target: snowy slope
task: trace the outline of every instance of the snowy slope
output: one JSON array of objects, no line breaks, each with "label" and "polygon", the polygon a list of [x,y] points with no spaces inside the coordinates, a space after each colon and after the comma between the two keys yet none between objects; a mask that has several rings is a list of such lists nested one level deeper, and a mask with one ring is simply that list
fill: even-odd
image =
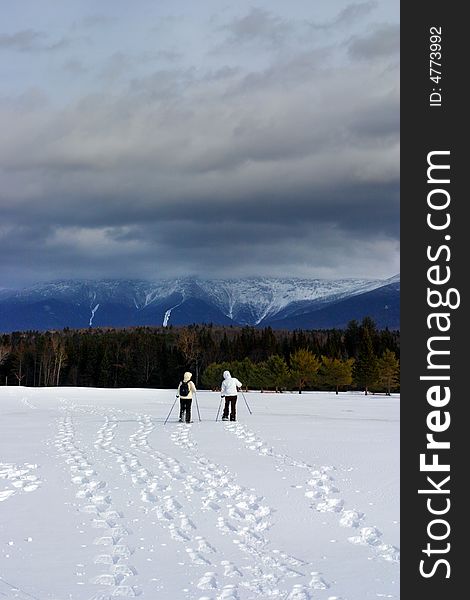
[{"label": "snowy slope", "polygon": [[91,281],[61,281],[38,285],[16,292],[6,292],[0,296],[0,331],[72,327],[186,324],[196,322],[212,322],[222,324],[265,325],[300,314],[313,311],[340,300],[357,296],[386,285],[383,280],[346,279],[335,280],[281,278],[269,278],[222,280],[206,280],[189,278],[170,280],[162,280],[154,282],[117,280]]},{"label": "snowy slope", "polygon": [[365,315],[371,317],[379,328],[400,329],[400,280],[395,277],[390,280],[386,280],[385,284],[377,288],[329,300],[323,303],[314,304],[306,302],[301,302],[289,305],[286,310],[278,312],[271,320],[269,324],[274,328],[284,329],[311,328],[345,328],[351,320],[361,321]]},{"label": "snowy slope", "polygon": [[167,425],[162,425],[174,399],[174,390],[103,390],[68,388],[33,389],[0,387],[0,418],[4,428],[0,441],[0,595],[10,598],[52,600],[111,600],[116,597],[135,597],[163,600],[362,600],[399,597],[398,399],[354,394],[245,394],[254,414],[250,415],[240,397],[238,423],[215,423],[219,395],[205,391],[198,394],[202,422],[189,425],[174,423],[175,411]]},{"label": "snowy slope", "polygon": [[258,324],[279,312],[290,304],[305,301],[333,300],[348,295],[353,295],[382,285],[382,280],[368,280],[348,279],[338,280],[262,278],[254,280],[235,280],[227,281],[219,280],[206,282],[198,281],[199,286],[210,295],[223,313],[238,322],[253,324]]}]

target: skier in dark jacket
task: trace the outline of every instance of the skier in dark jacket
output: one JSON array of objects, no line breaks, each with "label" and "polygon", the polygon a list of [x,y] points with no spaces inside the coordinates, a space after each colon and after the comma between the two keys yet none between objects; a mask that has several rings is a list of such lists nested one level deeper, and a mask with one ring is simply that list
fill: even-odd
[{"label": "skier in dark jacket", "polygon": [[224,379],[221,386],[221,397],[226,399],[222,418],[223,422],[229,420],[229,408],[230,410],[230,421],[236,421],[236,406],[238,390],[244,385],[236,378],[232,377],[229,371],[224,371],[223,375]]},{"label": "skier in dark jacket", "polygon": [[180,413],[179,422],[183,422],[185,416],[186,423],[191,423],[191,407],[193,394],[196,390],[195,384],[191,381],[192,373],[188,372],[184,372],[183,381],[179,384],[177,392],[176,397],[180,399]]}]

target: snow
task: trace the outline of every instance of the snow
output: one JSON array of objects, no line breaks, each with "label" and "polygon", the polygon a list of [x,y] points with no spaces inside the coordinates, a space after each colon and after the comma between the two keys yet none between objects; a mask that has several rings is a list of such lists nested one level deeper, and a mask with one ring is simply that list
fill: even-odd
[{"label": "snow", "polygon": [[396,283],[400,283],[400,274],[397,274],[392,277],[388,279],[383,282],[383,285],[386,285]]},{"label": "snow", "polygon": [[165,327],[167,326],[171,315],[171,310],[173,309],[170,309],[165,312],[165,313],[162,325]]},{"label": "snow", "polygon": [[162,425],[173,403],[176,390],[1,387],[0,394],[0,595],[10,598],[52,600],[111,600],[117,596],[169,600],[270,600],[363,600],[382,597],[399,599],[399,397],[345,393],[264,394],[252,392],[245,395],[254,415],[248,413],[243,397],[239,397],[237,423],[215,421],[220,395],[203,391],[197,394],[202,422],[198,422],[193,400],[193,425],[176,423],[177,405],[166,425]]},{"label": "snow", "polygon": [[180,306],[181,306],[182,303],[183,305],[184,297],[183,300],[179,303],[173,306],[166,311],[163,320],[162,325],[163,327],[167,327],[170,319],[172,310]]},{"label": "snow", "polygon": [[208,294],[222,312],[230,318],[236,320],[247,310],[252,315],[248,322],[258,325],[265,319],[276,314],[292,303],[319,300],[338,300],[349,295],[354,295],[377,288],[383,285],[383,280],[344,279],[338,280],[287,278],[260,278],[256,279],[220,280],[205,281],[197,279],[197,284]]},{"label": "snow", "polygon": [[5,297],[17,298],[22,301],[43,300],[52,298],[87,306],[92,310],[94,306],[112,301],[141,310],[155,303],[163,302],[174,295],[179,295],[183,301],[190,297],[199,298],[213,304],[226,316],[242,323],[258,325],[265,319],[275,315],[290,305],[295,309],[299,303],[317,301],[335,301],[369,291],[400,280],[398,275],[389,280],[343,279],[259,278],[233,279],[229,280],[215,279],[184,278],[168,280],[149,281],[107,280],[98,281],[86,280],[70,280],[39,284],[27,289],[5,293]]},{"label": "snow", "polygon": [[97,310],[99,309],[100,304],[98,303],[92,308],[91,313],[91,314],[90,318],[89,323],[90,328],[92,325],[93,319]]}]

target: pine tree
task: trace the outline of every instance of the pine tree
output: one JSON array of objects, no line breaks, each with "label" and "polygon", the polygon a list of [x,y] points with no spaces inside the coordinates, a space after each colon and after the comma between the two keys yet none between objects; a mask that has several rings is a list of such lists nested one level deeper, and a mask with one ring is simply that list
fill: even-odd
[{"label": "pine tree", "polygon": [[312,383],[315,379],[316,374],[321,364],[313,353],[306,349],[299,349],[290,356],[290,365],[292,378],[299,390],[299,395],[305,386]]},{"label": "pine tree", "polygon": [[391,388],[396,386],[399,381],[399,362],[394,352],[387,349],[384,352],[382,356],[378,361],[378,382],[386,388],[386,395],[391,396]]},{"label": "pine tree", "polygon": [[228,363],[230,362],[216,363],[215,362],[208,365],[203,372],[201,380],[203,385],[208,388],[214,391],[220,389],[223,376],[223,372],[226,370],[233,371],[233,367],[239,363]]},{"label": "pine tree", "polygon": [[203,386],[214,391],[219,388],[221,377],[221,368],[220,364],[216,363],[210,363],[205,369],[201,378]]},{"label": "pine tree", "polygon": [[368,327],[362,329],[360,342],[358,352],[358,357],[354,365],[353,374],[355,384],[363,388],[367,396],[369,388],[377,382],[378,374],[378,369],[377,358],[374,352],[371,338]]},{"label": "pine tree", "polygon": [[321,364],[319,372],[319,376],[321,383],[327,387],[333,387],[337,395],[340,387],[350,385],[352,382],[352,371],[354,359],[341,360],[336,358],[330,358],[326,356],[321,356]]},{"label": "pine tree", "polygon": [[290,374],[286,361],[280,355],[271,355],[264,364],[266,387],[273,389],[275,389],[276,393],[288,385]]},{"label": "pine tree", "polygon": [[224,332],[223,337],[220,343],[220,353],[224,360],[230,359],[231,355],[230,354],[230,348],[227,335],[225,331]]},{"label": "pine tree", "polygon": [[113,379],[112,378],[112,362],[110,354],[106,348],[105,348],[103,356],[100,365],[99,377],[97,383],[98,387],[111,387]]},{"label": "pine tree", "polygon": [[344,337],[344,342],[346,350],[348,357],[352,357],[357,358],[359,352],[360,338],[360,326],[356,320],[351,320],[348,324]]}]

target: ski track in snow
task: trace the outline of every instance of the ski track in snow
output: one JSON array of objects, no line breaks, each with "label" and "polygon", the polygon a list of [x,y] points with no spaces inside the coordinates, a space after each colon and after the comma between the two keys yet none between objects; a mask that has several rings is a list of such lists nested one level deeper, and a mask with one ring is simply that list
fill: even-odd
[{"label": "ski track in snow", "polygon": [[[87,570],[92,572],[88,582],[97,591],[86,600],[112,600],[116,597],[156,596],[165,597],[148,589],[149,581],[140,580],[135,564],[140,567],[143,549],[134,540],[131,520],[116,499],[106,474],[109,469],[119,470],[125,482],[123,489],[134,491],[129,504],[134,504],[145,517],[145,531],[155,539],[163,539],[181,550],[189,567],[185,573],[184,600],[315,600],[319,599],[342,600],[341,596],[329,595],[332,585],[315,566],[274,546],[269,534],[275,509],[268,505],[260,491],[242,486],[236,474],[201,452],[193,436],[198,426],[181,424],[166,428],[148,414],[73,402],[59,397],[59,409],[63,414],[56,419],[57,429],[53,444],[75,488],[75,507],[88,522],[85,533],[96,552]],[[312,510],[334,514],[341,526],[355,530],[348,540],[351,544],[369,547],[372,558],[399,564],[399,549],[381,541],[382,535],[377,527],[364,525],[366,514],[353,508],[347,508],[334,479],[335,466],[316,466],[277,451],[251,429],[241,423],[225,423],[224,430],[239,439],[246,448],[272,460],[276,472],[300,468],[306,475],[302,491]],[[0,463],[0,503],[20,494],[35,491],[43,484],[37,473],[39,465],[30,463]],[[77,430],[79,421],[74,415],[97,416],[101,421],[88,449]],[[179,448],[179,452],[169,454],[156,449],[149,441],[162,438]],[[222,537],[237,548],[228,558],[220,547]],[[120,421],[136,422],[136,428],[122,436]],[[26,396],[17,398],[29,409],[37,409]],[[205,528],[200,526],[197,518],[205,518]],[[212,522],[212,528],[207,529],[207,518]],[[161,575],[157,564],[155,575]]]},{"label": "ski track in snow", "polygon": [[[233,474],[226,468],[212,461],[199,452],[197,444],[191,437],[191,426],[181,425],[170,436],[174,443],[184,449],[189,459],[197,468],[205,485],[205,494],[202,498],[202,510],[213,511],[217,528],[224,534],[230,537],[232,541],[249,560],[249,566],[243,568],[243,574],[230,563],[221,562],[226,574],[244,575],[239,587],[249,591],[249,598],[298,598],[311,599],[311,589],[317,589],[318,580],[321,580],[324,589],[329,587],[316,571],[312,573],[312,579],[309,585],[295,584],[287,594],[282,588],[290,578],[305,577],[308,563],[298,558],[289,555],[280,549],[272,549],[267,533],[272,524],[269,518],[274,510],[264,502],[263,497],[240,485]],[[198,585],[203,589],[217,588],[217,573],[208,571]],[[233,585],[226,593],[216,597],[238,599],[237,589]]]},{"label": "ski track in snow", "polygon": [[[216,548],[209,540],[198,534],[197,522],[188,516],[187,500],[196,493],[203,491],[204,481],[196,478],[187,472],[178,460],[152,448],[148,441],[148,436],[155,430],[155,425],[149,415],[142,415],[116,409],[103,411],[96,407],[79,405],[74,407],[74,411],[100,415],[105,412],[104,423],[98,431],[94,445],[114,458],[124,476],[129,477],[140,498],[142,512],[155,518],[158,526],[164,529],[172,540],[183,547],[192,567],[192,571],[197,581],[193,588],[191,598],[200,598],[200,589],[212,589],[212,585],[205,581],[207,577],[207,569],[214,566],[209,556],[218,554]],[[137,419],[139,426],[136,432],[129,436],[129,445],[134,451],[122,451],[114,442],[119,417],[130,416]],[[219,590],[221,599],[237,599],[236,586],[228,583]],[[226,578],[242,575],[238,568],[228,561],[220,560]],[[155,472],[143,466],[139,459],[139,454],[156,463]],[[107,600],[108,596],[98,595],[95,600]],[[138,590],[134,588],[128,596],[137,595]],[[112,596],[126,594],[113,590]],[[178,494],[175,489],[175,483],[182,491]],[[95,583],[106,583],[103,579]],[[219,588],[216,583],[214,589]]]},{"label": "ski track in snow", "polygon": [[22,396],[20,399],[21,403],[26,407],[35,410],[37,409],[37,406],[33,405],[30,401],[29,397],[27,396]]},{"label": "ski track in snow", "polygon": [[[57,421],[58,430],[54,444],[59,454],[68,466],[71,482],[77,486],[76,498],[78,499],[80,512],[91,516],[91,527],[97,530],[93,543],[96,547],[95,564],[100,566],[101,572],[89,582],[105,588],[106,592],[98,591],[92,600],[110,600],[114,597],[136,597],[141,592],[135,582],[137,572],[129,562],[135,550],[127,542],[127,536],[131,533],[124,524],[124,514],[121,508],[114,503],[106,480],[100,479],[95,468],[95,463],[80,446],[76,438],[76,431],[69,404],[62,407],[67,413]],[[98,432],[98,440],[105,444],[112,440],[113,432],[106,423]]]},{"label": "ski track in snow", "polygon": [[42,483],[39,477],[36,473],[38,468],[38,464],[26,463],[20,464],[0,462],[0,502],[3,502],[20,493],[26,493],[36,491]]},{"label": "ski track in snow", "polygon": [[[139,469],[133,480],[135,484],[143,486],[141,493],[142,500],[154,506],[150,509],[161,523],[168,531],[173,540],[184,546],[185,552],[190,560],[197,580],[194,592],[198,599],[201,589],[218,589],[217,574],[206,569],[214,566],[215,558],[220,559],[218,551],[213,542],[198,534],[197,519],[189,517],[187,503],[204,491],[204,481],[187,472],[178,460],[154,449],[147,439],[157,426],[149,415],[138,415],[139,427],[138,431],[130,437],[130,446],[138,452],[154,461],[162,474],[159,478],[147,469]],[[238,599],[236,584],[223,585],[219,598]],[[225,577],[243,576],[238,568],[228,561],[222,560],[218,563],[225,566],[224,573]],[[166,493],[172,490],[172,481],[180,484],[180,495]],[[134,465],[139,468],[140,462]]]},{"label": "ski track in snow", "polygon": [[366,516],[364,512],[353,509],[346,509],[344,500],[340,497],[340,491],[336,486],[332,473],[336,470],[334,466],[322,466],[316,467],[293,458],[286,454],[278,453],[265,441],[243,424],[235,423],[225,424],[225,429],[236,436],[248,449],[256,452],[263,457],[270,457],[275,460],[276,470],[282,471],[285,466],[297,467],[305,470],[310,474],[305,484],[306,488],[305,497],[310,503],[311,508],[319,512],[327,512],[334,513],[338,516],[339,524],[343,527],[358,529],[358,534],[347,538],[350,543],[369,547],[375,558],[399,564],[400,558],[399,549],[392,545],[384,543],[381,539],[382,533],[377,527],[373,526],[360,527]]},{"label": "ski track in snow", "polygon": [[[195,491],[196,483],[185,471],[181,464],[175,459],[151,448],[147,439],[156,427],[148,415],[137,415],[139,426],[138,430],[129,437],[129,445],[135,452],[122,452],[115,445],[110,445],[111,439],[99,443],[107,449],[115,458],[123,474],[131,479],[134,488],[138,491],[144,513],[155,517],[159,526],[166,530],[172,539],[183,546],[196,571],[207,568],[211,563],[206,554],[215,550],[211,544],[204,538],[197,534],[197,524],[188,516],[183,504],[187,499],[189,494]],[[157,467],[155,471],[143,466],[139,459],[139,454],[149,458]],[[182,494],[175,493],[173,485],[182,483],[184,490]],[[107,418],[106,427],[114,427],[116,423]]]},{"label": "ski track in snow", "polygon": [[[176,430],[169,429],[171,441],[185,452],[186,458],[196,468],[198,475],[194,475],[194,468],[185,469],[180,461],[152,447],[148,439],[157,427],[151,416],[118,409],[101,409],[95,406],[69,405],[69,410],[104,416],[104,422],[97,433],[94,445],[114,458],[124,476],[129,477],[140,498],[143,512],[154,516],[159,526],[166,530],[172,540],[183,547],[190,561],[195,581],[190,593],[193,600],[231,600],[276,598],[280,600],[313,600],[313,590],[330,588],[318,571],[306,571],[313,566],[276,548],[272,548],[266,533],[272,525],[269,517],[274,511],[264,501],[263,497],[240,485],[227,468],[217,464],[199,452],[197,446],[191,435],[191,425],[178,424]],[[215,527],[237,547],[245,565],[241,566],[227,560],[218,551],[214,542],[198,534],[197,518],[187,516],[190,510],[196,514],[200,511],[212,514]],[[93,583],[116,586],[111,594],[94,596],[92,600],[107,600],[117,595],[136,596],[139,592],[139,587],[126,585],[127,592],[120,590],[137,571],[123,568],[119,578],[113,580],[107,572],[95,579]],[[139,429],[130,435],[128,440],[131,451],[123,451],[114,443],[119,418],[126,417],[137,419]],[[308,572],[312,576],[308,584],[289,583],[292,579],[308,577]],[[143,466],[139,457],[144,457],[156,465],[155,471]],[[110,494],[101,491],[99,498],[111,502]],[[104,521],[98,512],[97,524]],[[201,595],[201,591],[210,592],[211,596]],[[195,499],[201,503],[195,509]],[[104,491],[107,482],[101,482]],[[120,510],[117,515],[122,518],[123,514]]]}]

